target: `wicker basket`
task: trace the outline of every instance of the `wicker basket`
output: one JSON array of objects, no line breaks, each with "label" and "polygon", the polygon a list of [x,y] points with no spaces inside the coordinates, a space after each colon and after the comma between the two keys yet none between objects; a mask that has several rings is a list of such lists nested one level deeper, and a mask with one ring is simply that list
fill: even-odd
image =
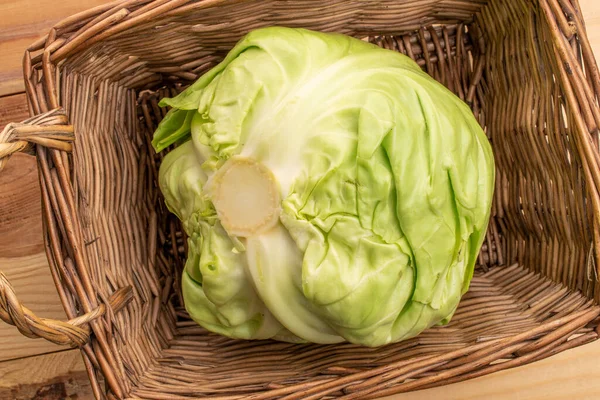
[{"label": "wicker basket", "polygon": [[[455,382],[532,362],[598,338],[600,319],[600,155],[598,148],[600,77],[586,34],[577,0],[384,0],[320,1],[128,0],[102,6],[64,20],[26,51],[23,64],[32,119],[8,126],[0,135],[0,166],[16,151],[36,151],[40,173],[46,250],[55,284],[70,322],[41,319],[20,304],[8,281],[0,273],[0,317],[28,336],[80,347],[96,398],[188,399],[193,398],[311,399],[333,397],[365,399]],[[409,55],[470,105],[496,150],[497,180],[492,220],[471,288],[449,326],[432,328],[412,340],[375,349],[349,345],[297,345],[267,341],[236,341],[210,334],[189,319],[182,306],[179,279],[186,250],[186,241],[177,220],[167,212],[155,182],[162,155],[156,155],[149,144],[154,128],[167,111],[156,104],[162,96],[172,96],[217,63],[245,32],[269,24],[342,32]]]}]

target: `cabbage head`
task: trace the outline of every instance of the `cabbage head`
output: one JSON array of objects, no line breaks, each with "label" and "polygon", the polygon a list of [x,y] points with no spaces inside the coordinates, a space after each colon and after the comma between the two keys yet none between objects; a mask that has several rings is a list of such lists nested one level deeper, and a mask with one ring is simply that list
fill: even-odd
[{"label": "cabbage head", "polygon": [[172,107],[155,132],[152,144],[158,152],[174,144],[160,166],[159,183],[168,208],[181,220],[188,237],[188,255],[182,279],[185,306],[191,317],[206,329],[237,339],[274,339],[295,342],[334,343],[345,341],[374,347],[411,338],[431,326],[449,322],[469,284],[489,220],[494,184],[494,164],[491,146],[468,106],[404,55],[344,35],[320,33],[301,29],[270,27],[249,32],[228,54],[226,58],[176,97],[163,99],[160,105]]}]

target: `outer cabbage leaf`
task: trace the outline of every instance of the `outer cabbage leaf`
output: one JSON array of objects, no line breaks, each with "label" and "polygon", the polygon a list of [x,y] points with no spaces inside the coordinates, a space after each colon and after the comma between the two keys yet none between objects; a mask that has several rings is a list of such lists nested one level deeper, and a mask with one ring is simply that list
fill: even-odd
[{"label": "outer cabbage leaf", "polygon": [[159,183],[167,205],[183,222],[184,228],[188,235],[188,254],[182,279],[182,290],[186,303],[186,308],[192,318],[209,330],[231,337],[247,339],[264,339],[282,335],[288,336],[290,341],[298,340],[286,330],[272,315],[255,291],[251,280],[247,273],[247,263],[244,255],[235,250],[235,245],[217,220],[214,209],[202,191],[208,177],[201,167],[201,160],[189,140],[166,155],[161,165]]}]

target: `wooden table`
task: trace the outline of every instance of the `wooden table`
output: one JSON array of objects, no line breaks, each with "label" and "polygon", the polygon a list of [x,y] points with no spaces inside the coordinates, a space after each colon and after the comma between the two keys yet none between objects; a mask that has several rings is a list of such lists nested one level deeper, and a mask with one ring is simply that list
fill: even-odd
[{"label": "wooden table", "polygon": [[[39,315],[47,318],[66,319],[51,279],[43,249],[39,190],[35,163],[33,157],[18,155],[13,157],[0,177],[0,268],[12,282],[21,301]],[[401,400],[454,399],[570,399],[600,399],[600,341],[565,352],[537,363],[449,386],[401,395],[392,398]],[[0,322],[0,399],[87,399],[92,397],[86,374],[78,351],[58,347],[45,341],[27,339],[20,335],[15,328]],[[25,48],[61,19],[76,12],[102,4],[106,0],[0,0],[0,123],[0,129],[9,122],[24,120],[28,115],[22,80],[21,58]],[[588,33],[596,54],[600,56],[600,2],[596,0],[580,0],[586,20]]]}]

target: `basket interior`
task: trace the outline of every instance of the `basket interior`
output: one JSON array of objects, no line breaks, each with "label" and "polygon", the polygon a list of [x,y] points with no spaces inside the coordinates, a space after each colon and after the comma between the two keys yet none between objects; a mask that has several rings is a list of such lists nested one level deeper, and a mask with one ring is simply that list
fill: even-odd
[{"label": "basket interior", "polygon": [[[204,396],[222,397],[258,393],[256,398],[283,395],[300,398],[340,377],[368,372],[360,382],[330,388],[326,395],[352,394],[367,399],[375,387],[398,391],[437,385],[511,366],[519,356],[530,362],[551,353],[510,349],[496,353],[479,369],[445,379],[430,378],[437,372],[470,362],[466,354],[423,370],[402,371],[403,365],[502,338],[509,338],[593,306],[600,298],[600,291],[591,261],[590,209],[581,165],[570,132],[574,111],[567,106],[555,73],[556,61],[547,26],[535,4],[506,1],[451,1],[435,2],[332,2],[315,6],[315,2],[199,2],[168,12],[164,16],[101,40],[85,50],[73,53],[58,65],[58,97],[75,127],[77,138],[71,162],[71,179],[88,269],[99,299],[104,299],[121,286],[133,286],[134,300],[128,308],[104,322],[118,370],[114,378],[129,395],[163,400]],[[493,144],[497,166],[497,185],[490,227],[471,286],[449,326],[432,328],[414,339],[376,349],[349,345],[297,345],[267,341],[249,342],[232,340],[210,334],[189,319],[182,305],[179,279],[188,246],[177,219],[166,210],[155,179],[163,154],[156,155],[149,144],[153,131],[168,110],[158,107],[160,97],[172,96],[216,64],[246,31],[265,25],[297,26],[349,34],[410,56],[430,74],[468,103]],[[569,331],[552,341],[554,351],[592,339],[585,327],[575,332]],[[79,308],[75,295],[71,307]]]}]

